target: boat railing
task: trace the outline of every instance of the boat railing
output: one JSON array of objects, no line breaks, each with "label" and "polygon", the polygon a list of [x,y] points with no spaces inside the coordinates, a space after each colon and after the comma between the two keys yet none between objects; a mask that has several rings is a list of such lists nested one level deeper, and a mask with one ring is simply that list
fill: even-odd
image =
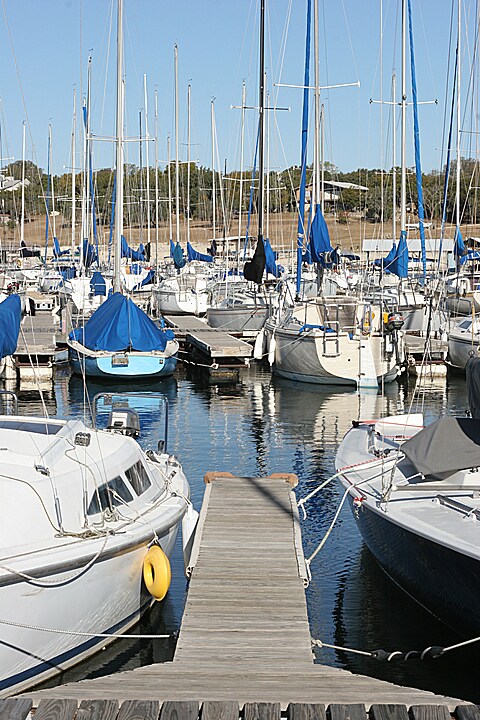
[{"label": "boat railing", "polygon": [[164,435],[163,440],[160,440],[158,445],[159,451],[166,453],[168,445],[168,431],[169,403],[168,398],[163,394],[159,392],[130,392],[126,393],[116,392],[102,392],[95,395],[92,402],[92,425],[97,428],[97,420],[98,414],[97,409],[99,401],[103,398],[103,407],[106,408],[110,406],[112,410],[121,408],[129,407],[128,400],[134,398],[153,399],[157,399],[163,402],[165,418],[164,423]]},{"label": "boat railing", "polygon": [[[0,392],[0,398],[2,402],[2,405],[6,404],[8,410],[9,405],[5,401],[7,396],[12,399],[13,409],[13,414],[18,416],[18,398],[15,392],[8,390],[1,389]],[[9,414],[8,412],[4,414]]]}]

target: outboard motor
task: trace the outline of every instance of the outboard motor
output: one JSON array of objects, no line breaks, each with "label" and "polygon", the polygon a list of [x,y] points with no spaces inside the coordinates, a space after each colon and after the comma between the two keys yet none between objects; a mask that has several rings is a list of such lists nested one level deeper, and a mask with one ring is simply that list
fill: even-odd
[{"label": "outboard motor", "polygon": [[112,431],[119,432],[130,437],[137,438],[140,433],[140,421],[138,413],[134,409],[126,407],[114,408],[109,414],[107,424],[107,429]]},{"label": "outboard motor", "polygon": [[401,313],[384,313],[384,325],[386,332],[393,332],[401,329],[404,323],[404,319]]}]

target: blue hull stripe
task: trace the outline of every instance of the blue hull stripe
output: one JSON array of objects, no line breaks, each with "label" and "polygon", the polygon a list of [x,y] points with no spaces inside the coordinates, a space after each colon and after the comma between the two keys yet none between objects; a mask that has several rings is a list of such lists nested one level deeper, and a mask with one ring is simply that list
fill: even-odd
[{"label": "blue hull stripe", "polygon": [[[44,661],[33,667],[2,680],[0,683],[0,690],[2,691],[15,685],[23,683],[31,679],[33,684],[34,679],[58,666],[64,665],[70,666],[75,664],[75,657],[80,656],[88,650],[96,645],[102,646],[108,641],[104,638],[93,637],[72,649],[57,656],[48,661]],[[124,627],[130,623],[136,616],[140,616],[151,604],[151,600],[149,600],[139,608],[140,609],[131,614],[118,623],[107,629],[102,633],[117,633]],[[58,667],[59,673],[65,669]]]}]

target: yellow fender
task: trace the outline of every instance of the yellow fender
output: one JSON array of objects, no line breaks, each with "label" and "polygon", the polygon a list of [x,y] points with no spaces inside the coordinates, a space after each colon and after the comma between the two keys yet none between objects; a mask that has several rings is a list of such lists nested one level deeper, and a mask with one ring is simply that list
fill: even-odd
[{"label": "yellow fender", "polygon": [[160,601],[165,597],[169,588],[171,581],[171,566],[168,558],[159,545],[152,545],[149,549],[144,559],[143,566],[143,576],[146,587],[149,592],[155,600]]}]

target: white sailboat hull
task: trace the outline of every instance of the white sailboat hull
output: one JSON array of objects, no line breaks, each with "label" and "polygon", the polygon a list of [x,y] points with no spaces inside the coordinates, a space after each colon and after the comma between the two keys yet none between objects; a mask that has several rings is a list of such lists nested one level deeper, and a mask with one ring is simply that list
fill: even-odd
[{"label": "white sailboat hull", "polygon": [[273,328],[266,325],[270,338],[275,337],[275,346],[273,368],[275,374],[296,381],[327,385],[346,385],[366,387],[377,387],[380,382],[392,382],[399,375],[399,369],[392,351],[390,360],[386,360],[383,345],[385,338],[356,336],[352,338],[346,333],[330,335],[321,331],[299,334],[298,330],[279,327]]}]

